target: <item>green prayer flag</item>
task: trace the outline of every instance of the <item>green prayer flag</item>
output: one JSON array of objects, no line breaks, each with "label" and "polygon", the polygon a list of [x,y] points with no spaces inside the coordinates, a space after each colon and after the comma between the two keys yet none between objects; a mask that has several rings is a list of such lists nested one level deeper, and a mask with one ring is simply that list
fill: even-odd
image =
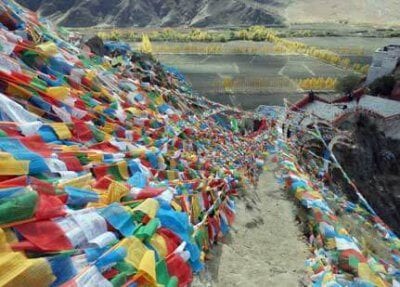
[{"label": "green prayer flag", "polygon": [[108,168],[108,173],[113,176],[113,178],[117,181],[122,181],[124,180],[121,175],[117,166],[113,165]]},{"label": "green prayer flag", "polygon": [[0,200],[0,224],[3,224],[15,222],[32,218],[35,212],[35,208],[38,200],[38,194],[33,191],[26,191],[14,197],[5,197]]},{"label": "green prayer flag", "polygon": [[90,128],[97,142],[103,142],[105,138],[104,133],[98,129],[96,128],[92,127]]},{"label": "green prayer flag", "polygon": [[166,263],[164,259],[159,260],[156,265],[157,283],[167,286],[170,280],[170,275],[169,275]]},{"label": "green prayer flag", "polygon": [[48,86],[46,82],[42,80],[37,77],[34,77],[31,82],[30,85],[42,91],[46,91],[46,89]]},{"label": "green prayer flag", "polygon": [[121,287],[126,283],[127,279],[127,275],[123,273],[121,273],[117,275],[111,280],[111,282],[113,286],[114,287]]},{"label": "green prayer flag", "polygon": [[168,287],[178,287],[178,278],[174,276],[172,277],[171,277],[167,285],[165,286]]},{"label": "green prayer flag", "polygon": [[153,219],[145,225],[144,225],[137,229],[134,235],[138,238],[140,239],[144,239],[145,240],[150,238],[153,236],[160,225],[160,220],[157,218],[155,218]]},{"label": "green prayer flag", "polygon": [[129,276],[134,274],[137,273],[137,270],[130,264],[124,261],[120,261],[113,267],[116,269],[121,273],[123,273]]},{"label": "green prayer flag", "polygon": [[359,263],[360,263],[360,261],[357,257],[353,256],[350,256],[349,259],[349,265],[354,268],[357,268]]}]

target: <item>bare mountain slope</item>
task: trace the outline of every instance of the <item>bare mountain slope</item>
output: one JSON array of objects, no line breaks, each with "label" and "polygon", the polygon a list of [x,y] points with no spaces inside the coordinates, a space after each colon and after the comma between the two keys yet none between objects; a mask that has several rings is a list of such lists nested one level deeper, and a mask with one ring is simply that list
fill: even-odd
[{"label": "bare mountain slope", "polygon": [[125,27],[130,26],[192,26],[201,27],[206,26],[233,25],[275,24],[283,22],[277,11],[281,11],[285,7],[284,3],[288,0],[67,0],[18,0],[18,2],[27,7],[34,10],[38,10],[42,16],[46,16],[62,25],[69,26],[79,26],[112,25]]},{"label": "bare mountain slope", "polygon": [[382,25],[391,24],[400,24],[400,18],[398,14],[400,7],[400,0],[267,0],[16,0],[31,9],[38,10],[42,16],[46,16],[59,24],[66,26],[79,27],[103,25],[124,27],[135,26],[163,26],[187,26],[202,27],[209,26],[244,25],[294,23],[335,22],[344,21],[351,23],[366,23]]}]

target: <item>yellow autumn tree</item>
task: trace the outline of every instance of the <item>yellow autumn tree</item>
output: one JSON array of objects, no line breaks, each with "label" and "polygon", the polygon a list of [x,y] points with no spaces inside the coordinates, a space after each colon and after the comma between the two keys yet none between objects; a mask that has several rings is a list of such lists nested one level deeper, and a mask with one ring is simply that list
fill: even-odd
[{"label": "yellow autumn tree", "polygon": [[341,66],[345,68],[349,68],[351,64],[351,63],[350,59],[346,58],[343,58],[340,63]]},{"label": "yellow autumn tree", "polygon": [[232,78],[231,77],[227,77],[223,79],[223,84],[222,82],[224,89],[224,91],[227,92],[232,92],[233,90],[234,82]]},{"label": "yellow autumn tree", "polygon": [[360,70],[361,73],[366,75],[366,73],[367,75],[370,67],[367,63],[366,65],[362,66]]},{"label": "yellow autumn tree", "polygon": [[151,54],[153,50],[152,47],[152,45],[148,36],[144,34],[142,36],[142,40],[140,48],[140,51],[147,54]]},{"label": "yellow autumn tree", "polygon": [[300,88],[304,90],[334,90],[335,87],[337,83],[337,80],[333,78],[327,77],[329,78],[318,77],[320,78],[311,78],[301,79],[297,81]]},{"label": "yellow autumn tree", "polygon": [[326,89],[333,90],[334,90],[337,82],[337,80],[333,78],[327,78],[325,81],[325,85]]}]

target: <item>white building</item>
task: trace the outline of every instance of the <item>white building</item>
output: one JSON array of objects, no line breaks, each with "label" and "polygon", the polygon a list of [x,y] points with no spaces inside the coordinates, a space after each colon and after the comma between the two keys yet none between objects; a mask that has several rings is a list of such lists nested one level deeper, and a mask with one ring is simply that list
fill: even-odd
[{"label": "white building", "polygon": [[392,73],[400,62],[400,45],[389,45],[382,48],[377,49],[374,53],[372,63],[369,70],[366,82],[366,86],[370,84],[375,80],[379,78]]}]

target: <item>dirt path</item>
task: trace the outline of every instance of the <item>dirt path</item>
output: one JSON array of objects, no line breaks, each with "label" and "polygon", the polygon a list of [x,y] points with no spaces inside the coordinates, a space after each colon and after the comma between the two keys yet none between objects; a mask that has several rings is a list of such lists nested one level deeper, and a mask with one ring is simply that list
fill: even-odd
[{"label": "dirt path", "polygon": [[[303,286],[300,282],[305,275],[304,264],[308,254],[307,247],[303,239],[298,225],[295,220],[295,208],[293,203],[287,199],[277,183],[272,171],[267,171],[261,175],[258,190],[249,194],[244,200],[237,200],[237,219],[229,237],[215,249],[214,258],[208,266],[209,272],[212,276],[213,285],[218,287],[227,286],[231,287],[236,286],[245,287],[249,286],[290,287]],[[274,164],[268,163],[270,167]]]}]

